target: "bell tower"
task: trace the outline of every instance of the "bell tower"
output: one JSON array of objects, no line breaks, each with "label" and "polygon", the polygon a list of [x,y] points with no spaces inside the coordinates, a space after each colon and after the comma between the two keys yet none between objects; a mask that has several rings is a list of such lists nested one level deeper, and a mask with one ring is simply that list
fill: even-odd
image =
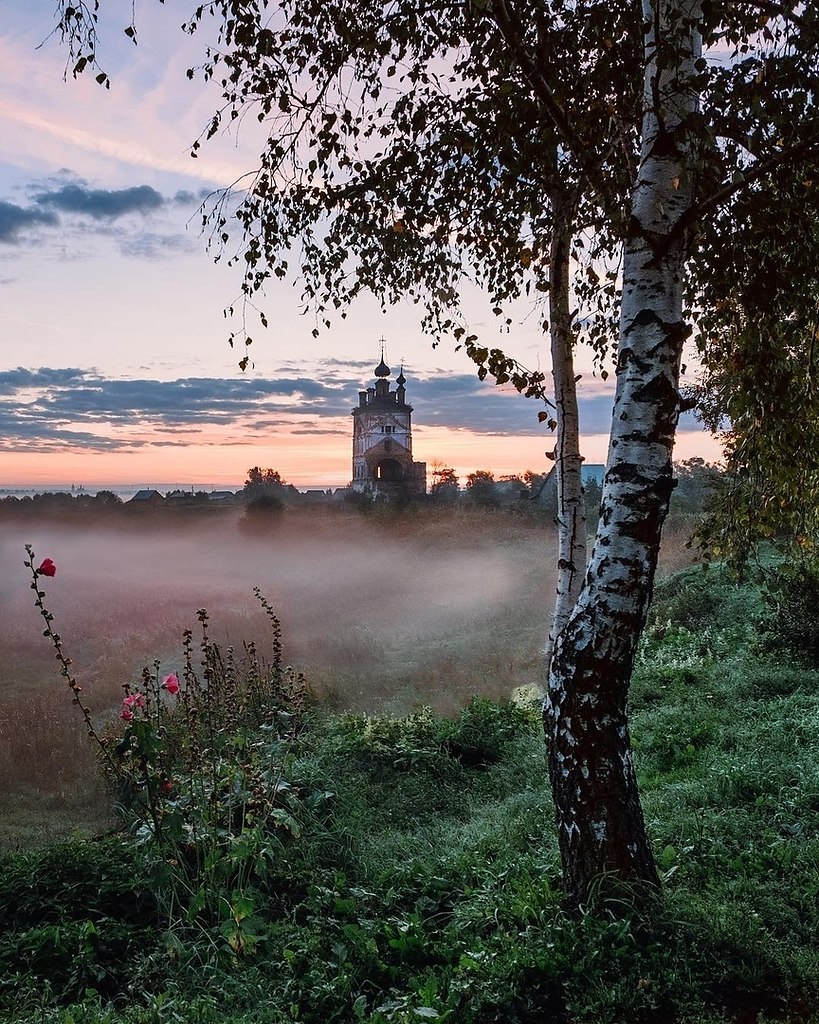
[{"label": "bell tower", "polygon": [[406,401],[406,381],[402,367],[395,381],[395,390],[390,389],[391,368],[385,362],[385,340],[381,338],[381,359],[374,371],[375,383],[359,393],[359,404],[353,411],[352,489],[359,492],[368,492],[374,495],[426,494],[426,463],[413,462],[411,424],[412,408]]}]

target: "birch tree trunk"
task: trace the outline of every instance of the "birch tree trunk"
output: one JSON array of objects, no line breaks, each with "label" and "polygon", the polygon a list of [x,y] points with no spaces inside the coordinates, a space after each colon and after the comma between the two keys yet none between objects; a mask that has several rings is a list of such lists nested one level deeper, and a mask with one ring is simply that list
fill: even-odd
[{"label": "birch tree trunk", "polygon": [[586,566],[586,520],[581,471],[582,461],[579,445],[579,419],[574,369],[569,288],[570,250],[573,227],[573,208],[565,198],[556,197],[553,201],[553,225],[550,252],[550,338],[557,427],[556,434],[555,467],[556,471],[558,544],[556,602],[544,655],[546,674],[550,666],[556,640],[564,628],[579,595]]},{"label": "birch tree trunk", "polygon": [[579,599],[557,643],[552,662],[544,714],[565,884],[569,903],[582,902],[596,879],[639,882],[655,888],[659,881],[644,826],[631,751],[626,710],[628,687],[656,568],[662,529],[673,485],[671,457],[679,409],[678,379],[682,345],[687,332],[681,316],[685,240],[672,234],[675,224],[692,204],[694,159],[690,123],[696,109],[695,62],[700,57],[699,4],[694,0],[643,0],[646,62],[641,156],[631,202],[630,226],[624,249],[621,317],[613,423],[596,540]]}]

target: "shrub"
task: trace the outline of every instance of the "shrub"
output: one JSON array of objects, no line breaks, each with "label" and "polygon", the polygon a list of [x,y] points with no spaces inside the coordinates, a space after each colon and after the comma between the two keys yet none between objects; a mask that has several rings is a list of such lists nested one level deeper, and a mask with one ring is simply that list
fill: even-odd
[{"label": "shrub", "polygon": [[184,632],[182,672],[161,676],[158,662],[143,671],[141,685],[124,687],[119,729],[98,733],[44,601],[41,579],[57,572],[49,558],[37,569],[32,550],[27,548],[37,605],[64,676],[117,793],[119,813],[152,866],[158,898],[171,923],[215,929],[220,946],[235,955],[251,952],[260,938],[259,900],[268,900],[287,867],[282,853],[312,815],[319,812],[328,794],[303,790],[289,775],[299,734],[305,724],[307,691],[304,678],[282,663],[281,623],[259,590],[254,591],[269,619],[272,633],[272,660],[264,663],[253,643],[246,644],[240,653],[229,647],[224,653],[210,638],[208,612],[198,611],[201,633],[196,660],[192,630]]},{"label": "shrub", "polygon": [[538,716],[534,710],[513,702],[499,704],[481,697],[473,697],[470,703],[461,713],[450,736],[446,739],[446,747],[450,754],[466,765],[476,767],[484,767],[499,762],[503,750],[508,743],[522,735],[530,733],[537,722]]},{"label": "shrub", "polygon": [[285,502],[277,494],[263,494],[252,498],[247,505],[242,523],[244,529],[251,532],[261,531],[280,521],[285,509]]},{"label": "shrub", "polygon": [[708,564],[684,569],[656,583],[648,619],[650,625],[673,624],[691,631],[720,630],[743,633],[753,629],[763,616],[765,609],[759,587],[736,581],[725,566]]},{"label": "shrub", "polygon": [[157,906],[142,856],[116,837],[102,840],[66,843],[38,852],[2,858],[0,880],[0,1004],[18,1005],[22,999],[21,987],[33,991],[47,987],[55,997],[66,1000],[82,997],[88,987],[109,996],[123,993],[132,977],[121,969],[123,963],[135,963],[157,946]]},{"label": "shrub", "polygon": [[769,610],[765,625],[765,640],[775,650],[789,654],[807,667],[819,669],[819,558],[787,564],[772,575],[765,590]]}]

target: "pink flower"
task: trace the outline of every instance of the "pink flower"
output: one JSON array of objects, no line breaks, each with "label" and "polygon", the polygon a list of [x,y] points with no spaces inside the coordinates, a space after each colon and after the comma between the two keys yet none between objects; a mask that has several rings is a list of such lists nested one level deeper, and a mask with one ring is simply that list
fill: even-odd
[{"label": "pink flower", "polygon": [[173,784],[172,780],[165,780],[161,782],[161,787],[164,792],[170,792],[173,788]]},{"label": "pink flower", "polygon": [[54,577],[56,574],[56,566],[54,562],[51,558],[45,558],[39,567],[35,572],[39,575],[43,575],[49,577]]},{"label": "pink flower", "polygon": [[129,709],[144,707],[145,701],[144,697],[142,693],[137,693],[126,696],[123,700],[123,706]]},{"label": "pink flower", "polygon": [[120,718],[125,721],[132,721],[134,717],[133,712],[127,707],[123,707],[123,708],[120,714]]},{"label": "pink flower", "polygon": [[165,689],[172,695],[176,695],[180,691],[180,686],[178,678],[173,672],[165,677],[161,685]]}]

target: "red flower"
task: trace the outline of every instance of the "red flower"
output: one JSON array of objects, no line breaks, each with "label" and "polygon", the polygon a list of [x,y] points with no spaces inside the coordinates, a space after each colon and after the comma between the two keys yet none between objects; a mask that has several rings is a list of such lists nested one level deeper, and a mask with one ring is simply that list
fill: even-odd
[{"label": "red flower", "polygon": [[172,695],[176,695],[180,691],[180,686],[177,675],[172,673],[165,677],[161,685],[165,689]]},{"label": "red flower", "polygon": [[120,714],[120,718],[125,721],[132,721],[134,717],[133,712],[127,707],[123,707],[123,708]]},{"label": "red flower", "polygon": [[49,577],[54,577],[56,574],[56,566],[54,562],[51,558],[45,558],[39,567],[36,571],[38,575],[43,575]]}]

